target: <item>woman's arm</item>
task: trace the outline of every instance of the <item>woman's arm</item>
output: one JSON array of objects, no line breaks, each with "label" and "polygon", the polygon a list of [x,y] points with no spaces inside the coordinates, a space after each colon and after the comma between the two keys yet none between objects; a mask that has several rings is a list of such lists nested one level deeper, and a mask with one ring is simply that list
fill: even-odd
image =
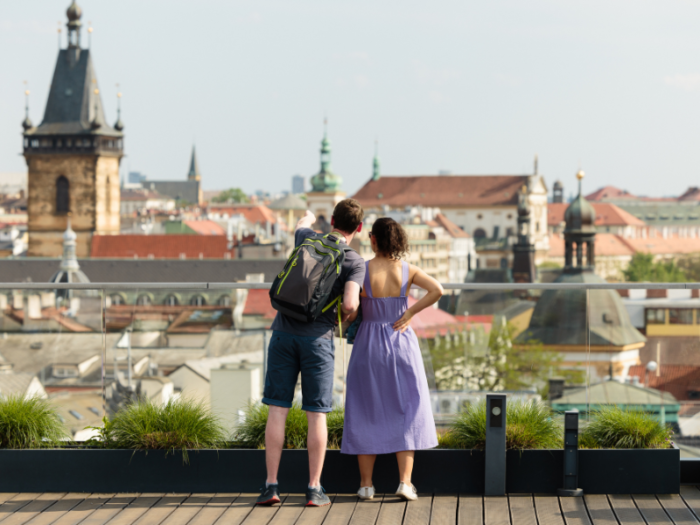
[{"label": "woman's arm", "polygon": [[[404,332],[409,328],[412,317],[421,311],[437,302],[444,293],[442,286],[438,281],[428,275],[418,267],[412,267],[416,269],[412,281],[412,283],[426,290],[427,294],[406,311],[400,319],[394,323],[393,328],[397,331]],[[410,290],[410,280],[408,290]]]}]

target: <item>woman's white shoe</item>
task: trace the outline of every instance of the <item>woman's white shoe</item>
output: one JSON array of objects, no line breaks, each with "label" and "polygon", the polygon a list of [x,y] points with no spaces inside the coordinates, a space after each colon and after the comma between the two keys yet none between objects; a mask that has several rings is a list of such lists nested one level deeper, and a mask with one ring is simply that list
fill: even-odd
[{"label": "woman's white shoe", "polygon": [[369,500],[373,499],[375,492],[375,490],[373,486],[369,487],[361,487],[358,491],[358,497],[362,500]]},{"label": "woman's white shoe", "polygon": [[396,495],[407,501],[413,501],[418,499],[416,487],[412,484],[406,484],[401,482],[396,492]]}]

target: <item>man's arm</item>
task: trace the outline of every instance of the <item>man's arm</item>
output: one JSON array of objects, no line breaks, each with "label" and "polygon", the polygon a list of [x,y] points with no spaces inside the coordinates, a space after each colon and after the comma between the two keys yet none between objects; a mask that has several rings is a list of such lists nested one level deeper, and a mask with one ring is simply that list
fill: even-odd
[{"label": "man's arm", "polygon": [[360,302],[359,294],[361,289],[359,284],[355,282],[349,281],[345,283],[342,305],[341,304],[342,312],[342,318],[343,322],[347,321],[351,315],[357,312]]},{"label": "man's arm", "polygon": [[306,229],[310,228],[316,222],[316,218],[314,214],[309,210],[307,210],[302,218],[298,222],[296,226],[295,231],[302,229]]}]

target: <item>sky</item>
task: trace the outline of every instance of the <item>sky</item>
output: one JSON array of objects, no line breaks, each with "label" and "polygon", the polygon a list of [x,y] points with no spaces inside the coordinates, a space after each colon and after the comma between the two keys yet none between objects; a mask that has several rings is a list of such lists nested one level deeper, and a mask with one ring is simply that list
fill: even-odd
[{"label": "sky", "polygon": [[[437,174],[442,169],[457,174],[520,174],[532,172],[535,153],[549,189],[557,178],[563,182],[567,196],[574,191],[576,170],[585,170],[585,194],[609,183],[640,195],[676,195],[699,183],[700,151],[700,0],[495,0],[490,2],[467,0],[355,0],[348,2],[313,0],[119,0],[78,0],[83,10],[83,44],[88,22],[93,24],[91,50],[108,120],[116,120],[116,83],[121,86],[125,144],[122,171],[140,171],[152,179],[180,179],[186,176],[192,143],[196,144],[205,190],[241,187],[245,192],[290,190],[294,173],[308,178],[318,171],[324,115],[328,118],[333,170],[343,178],[343,189],[351,195],[370,178],[376,139],[383,175]],[[70,0],[33,0],[3,4],[0,31],[2,70],[0,84],[0,173],[27,171],[20,149],[26,80],[30,90],[30,116],[36,125],[41,121],[56,58],[59,20],[65,45],[65,12]]]}]

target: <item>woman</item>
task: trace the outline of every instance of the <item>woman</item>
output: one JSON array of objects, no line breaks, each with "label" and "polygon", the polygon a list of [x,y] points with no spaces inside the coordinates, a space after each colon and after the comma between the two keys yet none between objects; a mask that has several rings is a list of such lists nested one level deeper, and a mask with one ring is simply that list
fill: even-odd
[{"label": "woman", "polygon": [[[410,325],[413,316],[436,302],[444,294],[441,285],[418,268],[400,260],[408,251],[407,233],[391,218],[381,218],[375,222],[369,235],[375,258],[368,262],[363,290],[361,294],[362,320],[356,336],[348,371],[344,429],[341,452],[358,456],[362,484],[358,494],[361,499],[372,499],[374,495],[372,476],[376,454],[396,453],[401,481],[395,494],[407,500],[417,500],[417,492],[411,481],[414,450],[437,447],[436,431],[430,403],[428,386],[418,340]],[[428,293],[409,309],[407,292],[413,284],[425,289]]]}]

